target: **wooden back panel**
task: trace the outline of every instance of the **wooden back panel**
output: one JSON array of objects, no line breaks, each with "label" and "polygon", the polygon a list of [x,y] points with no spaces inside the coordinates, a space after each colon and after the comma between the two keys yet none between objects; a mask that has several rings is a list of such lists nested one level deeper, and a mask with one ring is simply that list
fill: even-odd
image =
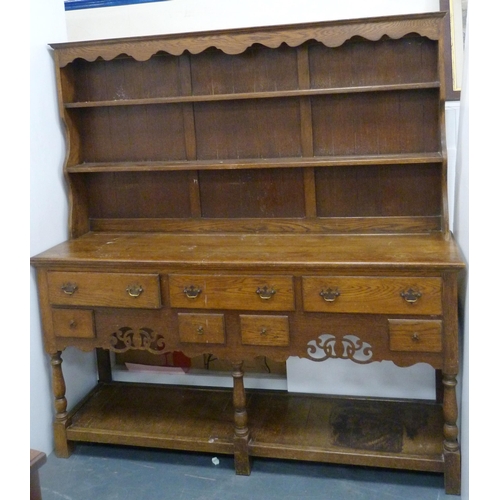
[{"label": "wooden back panel", "polygon": [[163,231],[318,232],[448,232],[441,45],[442,14],[422,15],[193,34],[54,45],[57,63],[61,113],[67,127],[68,155],[65,170],[71,193],[71,225],[73,238],[90,230],[139,231],[159,230]]}]

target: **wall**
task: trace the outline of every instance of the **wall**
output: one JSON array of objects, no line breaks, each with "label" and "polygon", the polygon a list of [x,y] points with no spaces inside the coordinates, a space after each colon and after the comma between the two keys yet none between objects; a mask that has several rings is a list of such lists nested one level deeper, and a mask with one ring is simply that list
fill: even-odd
[{"label": "wall", "polygon": [[[461,94],[461,117],[458,130],[455,196],[455,222],[453,228],[455,236],[462,250],[468,268],[470,260],[469,253],[469,71],[469,37],[467,24],[467,32],[464,56],[464,70]],[[468,277],[462,285],[460,292],[460,298],[462,315],[460,319],[462,338],[462,349],[463,353],[459,394],[461,402],[461,413],[460,417],[461,435],[463,498],[468,498],[469,492],[469,312],[469,300]]]},{"label": "wall", "polygon": [[281,0],[256,0],[250,1],[218,0],[205,1],[195,0],[170,0],[168,1],[116,7],[70,11],[66,13],[69,40],[97,39],[207,30],[330,20],[432,11],[439,11],[439,0],[362,0],[340,1],[308,0],[307,2],[292,0],[285,2]]},{"label": "wall", "polygon": [[[65,17],[69,40],[96,39],[263,25],[431,11],[439,10],[439,0],[389,0],[374,2],[370,0],[353,0],[349,2],[327,2],[319,0],[304,2],[289,2],[285,10],[283,1],[255,0],[251,2],[220,0],[205,2],[198,0],[171,0],[157,3],[66,12]],[[34,103],[36,113],[44,115],[48,123],[31,124],[41,144],[33,151],[32,168],[32,254],[64,239],[65,233],[66,201],[61,177],[62,153],[61,133],[56,116],[52,77],[44,73],[43,79],[32,77],[50,108],[46,114]],[[333,392],[350,392],[358,394],[398,396],[403,383],[412,383],[415,397],[432,397],[434,373],[427,366],[420,365],[408,370],[401,370],[388,363],[363,366],[371,383],[369,387],[359,379],[359,366],[349,367],[349,363],[320,365],[306,360],[290,360],[288,366],[290,390],[314,390],[327,392],[332,386],[345,388]],[[41,350],[37,307],[35,302],[32,308],[31,384],[32,402],[31,423],[32,443],[40,443],[39,449],[50,450],[52,437],[49,427],[52,411],[50,406],[48,364]],[[82,379],[81,391],[87,384],[93,361],[88,356],[73,352],[65,354],[64,368],[69,391]],[[54,16],[60,21],[61,13],[52,0],[38,0],[51,9],[53,16],[46,24],[38,21],[32,29],[36,36],[37,51],[42,52],[41,46],[65,36],[59,22],[55,23]],[[458,129],[458,105],[447,105],[451,135],[448,139],[450,153],[451,181],[455,179],[453,160],[457,151],[459,156],[465,154],[463,146],[457,147],[455,134]],[[454,215],[464,246],[468,240],[468,219],[463,199],[467,192],[467,186],[462,184],[457,192],[460,202]],[[459,181],[463,181],[468,171],[468,163],[460,160],[461,169]],[[393,380],[388,393],[380,393],[380,387]],[[40,147],[42,143],[53,144],[51,158],[47,157],[49,148]],[[467,484],[468,461],[464,459],[464,483]],[[462,430],[462,440],[468,443],[468,427]],[[77,372],[80,356],[85,363],[82,373]],[[309,376],[314,383],[304,387],[301,382]],[[463,142],[467,142],[467,134],[462,126],[460,137]],[[468,340],[468,316],[465,317],[464,334]],[[464,393],[468,394],[468,380],[463,381]],[[43,420],[43,428],[37,424],[38,419]],[[49,61],[44,62],[46,73]],[[32,288],[32,300],[36,295]],[[454,189],[450,197],[453,202]]]},{"label": "wall", "polygon": [[[30,65],[30,141],[29,147],[30,155],[30,257],[50,247],[67,239],[67,200],[62,172],[65,152],[63,133],[58,113],[53,61],[47,44],[51,42],[64,41],[66,37],[65,15],[63,0],[35,0],[31,2]],[[53,416],[53,400],[50,382],[50,366],[48,358],[42,350],[40,321],[34,270],[30,269],[30,447],[47,453],[53,450],[52,424]],[[63,366],[69,391],[71,404],[83,396],[95,383],[94,356],[69,349],[65,354]]]}]

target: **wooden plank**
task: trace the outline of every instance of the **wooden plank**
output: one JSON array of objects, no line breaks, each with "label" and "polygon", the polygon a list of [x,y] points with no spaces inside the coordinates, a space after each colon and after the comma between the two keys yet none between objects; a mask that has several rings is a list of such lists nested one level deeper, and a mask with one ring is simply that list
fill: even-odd
[{"label": "wooden plank", "polygon": [[200,219],[196,220],[182,219],[90,219],[90,230],[101,232],[107,231],[132,232],[140,232],[144,233],[154,231],[175,232],[187,234],[206,233],[259,233],[264,232],[279,234],[347,234],[351,233],[364,234],[379,234],[399,232],[410,234],[439,232],[442,228],[440,217],[334,217],[330,218],[307,219],[303,218],[288,219],[278,218],[256,219],[251,218],[239,219]]},{"label": "wooden plank", "polygon": [[[289,395],[277,395],[264,420],[259,423],[258,430],[252,434],[250,449],[252,455],[304,460],[321,460],[326,462],[401,468],[442,472],[443,468],[441,427],[442,419],[439,405],[412,403],[403,410],[402,402],[387,400],[370,400],[349,398]],[[335,425],[345,434],[345,439],[336,442]],[[380,431],[380,419],[386,422],[394,418],[394,424],[387,425]],[[253,405],[257,408],[266,403],[257,401],[261,396],[254,395]],[[297,416],[297,410],[305,417],[306,425]],[[356,407],[355,413],[350,408]]]},{"label": "wooden plank", "polygon": [[401,165],[439,163],[444,161],[441,152],[428,152],[426,153],[397,154],[331,156],[267,158],[266,159],[252,158],[227,159],[190,161],[149,161],[127,162],[92,162],[76,164],[67,167],[67,171],[71,173],[106,172],[120,172],[170,170],[224,170],[247,169],[263,169],[286,168],[359,166]]},{"label": "wooden plank", "polygon": [[380,269],[384,272],[395,271],[399,276],[415,271],[457,271],[464,268],[460,251],[454,240],[440,234],[414,235],[373,235],[368,238],[362,235],[290,234],[235,234],[123,233],[104,233],[92,232],[77,239],[62,243],[30,259],[32,264],[38,266],[54,265],[61,269],[70,268],[74,271],[85,265],[88,271],[88,266],[97,265],[102,272],[105,268],[128,265],[119,269],[143,269],[148,267],[157,270],[159,265],[179,265],[181,269],[191,266],[213,272],[224,268],[236,269],[253,267],[275,273],[283,269],[291,270],[290,266],[302,270],[314,268],[316,274],[332,267],[338,270],[347,269],[354,273],[361,269],[370,268],[370,276],[376,275]]},{"label": "wooden plank", "polygon": [[73,440],[93,441],[120,444],[146,445],[196,450],[201,447],[207,451],[217,449],[231,452],[233,427],[232,423],[227,417],[227,409],[232,407],[232,392],[227,390],[219,390],[211,391],[195,389],[136,384],[105,384],[72,416],[72,424],[68,430],[68,439]]},{"label": "wooden plank", "polygon": [[433,80],[427,82],[404,84],[371,85],[352,87],[354,86],[320,88],[312,89],[307,88],[296,90],[281,90],[262,92],[246,92],[222,94],[193,95],[185,96],[129,99],[97,100],[78,102],[65,102],[64,107],[68,109],[81,108],[130,106],[183,103],[227,101],[251,99],[271,99],[285,97],[303,97],[319,95],[347,94],[366,92],[390,92],[396,90],[409,90],[439,88],[439,81]]}]

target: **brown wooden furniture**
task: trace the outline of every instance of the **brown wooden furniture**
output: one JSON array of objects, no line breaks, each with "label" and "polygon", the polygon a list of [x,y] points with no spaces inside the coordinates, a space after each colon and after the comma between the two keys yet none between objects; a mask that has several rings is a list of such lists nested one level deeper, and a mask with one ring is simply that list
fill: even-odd
[{"label": "brown wooden furniture", "polygon": [[[54,428],[57,455],[68,456],[75,440],[234,454],[237,474],[250,474],[250,457],[273,457],[443,472],[447,493],[460,492],[460,457],[457,422],[456,377],[458,371],[457,278],[464,265],[448,226],[444,113],[442,13],[54,45],[61,116],[66,128],[68,151],[64,169],[70,192],[70,240],[31,259],[37,270],[45,349],[51,355],[56,413]],[[436,402],[310,396],[245,390],[241,360],[264,355],[280,362],[294,355],[320,361],[329,358],[349,359],[358,363],[390,360],[401,367],[426,362],[437,371]],[[192,356],[210,353],[233,362],[233,391],[113,382],[108,354],[132,349],[161,353],[176,350]],[[72,411],[67,410],[61,353],[68,345],[97,352],[100,379],[94,391]]]},{"label": "brown wooden furniture", "polygon": [[40,485],[39,472],[40,467],[46,462],[47,458],[45,453],[36,450],[30,449],[30,500],[42,500],[41,487]]}]

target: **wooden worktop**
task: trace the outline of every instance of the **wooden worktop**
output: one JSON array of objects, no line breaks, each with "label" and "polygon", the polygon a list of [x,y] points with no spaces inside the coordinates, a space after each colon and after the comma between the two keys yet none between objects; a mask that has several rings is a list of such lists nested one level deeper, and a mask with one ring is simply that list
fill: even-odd
[{"label": "wooden worktop", "polygon": [[88,233],[82,237],[62,243],[32,258],[32,264],[36,266],[56,265],[60,266],[84,264],[106,266],[116,263],[129,264],[135,267],[149,265],[195,265],[201,268],[208,266],[251,268],[257,266],[264,268],[288,267],[292,265],[303,267],[360,267],[369,266],[397,268],[421,267],[441,269],[463,267],[460,251],[452,238],[446,238],[441,235],[358,235],[354,236],[338,235],[283,235],[261,234],[207,234],[121,233]]}]

